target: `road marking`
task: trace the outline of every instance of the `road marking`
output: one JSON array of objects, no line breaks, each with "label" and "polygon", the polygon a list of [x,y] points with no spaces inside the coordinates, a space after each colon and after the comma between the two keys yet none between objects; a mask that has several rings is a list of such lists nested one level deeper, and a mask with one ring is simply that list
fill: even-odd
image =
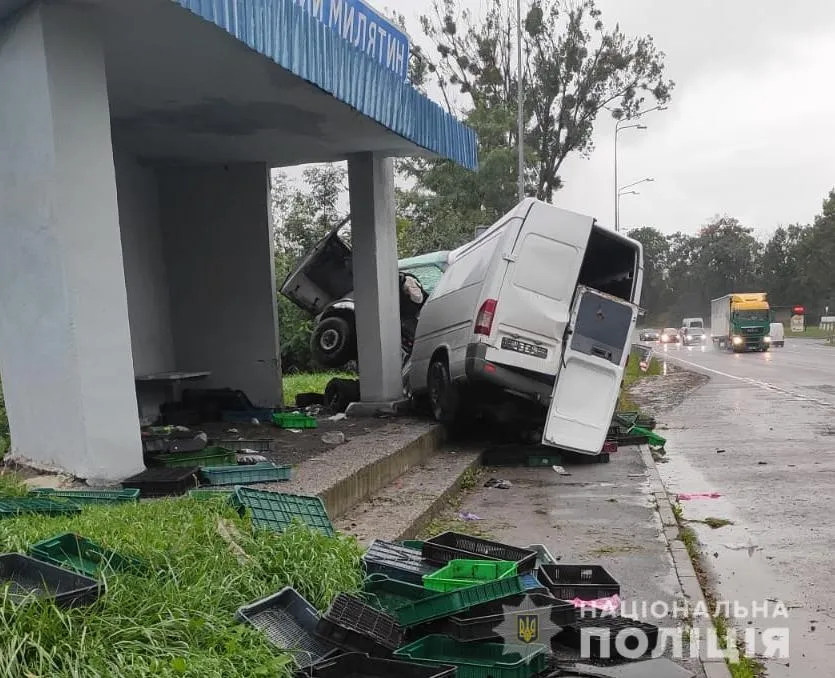
[{"label": "road marking", "polygon": [[831,408],[835,407],[835,404],[828,401],[810,397],[763,381],[747,377],[742,377],[711,368],[697,363],[685,360],[677,356],[673,356],[668,353],[664,356],[674,361],[680,362],[693,367],[699,370],[708,372],[735,380],[741,381],[760,388],[764,390],[769,390],[787,395],[801,401],[808,402],[822,406]]}]

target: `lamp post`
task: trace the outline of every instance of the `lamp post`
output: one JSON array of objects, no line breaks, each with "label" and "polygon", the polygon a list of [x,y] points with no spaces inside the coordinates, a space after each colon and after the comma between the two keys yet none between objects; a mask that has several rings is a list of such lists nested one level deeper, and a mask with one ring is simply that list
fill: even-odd
[{"label": "lamp post", "polygon": [[616,124],[614,146],[614,161],[615,199],[615,232],[619,231],[619,199],[618,176],[618,140],[619,134],[622,130],[631,129],[647,130],[647,127],[636,123],[632,124],[621,125],[621,123],[628,122],[624,120],[618,120]]},{"label": "lamp post", "polygon": [[[620,197],[627,195],[640,195],[639,191],[631,190],[626,190],[644,183],[650,183],[655,181],[654,178],[648,177],[626,185],[619,188],[616,200],[617,202],[616,209],[619,221],[620,208],[619,210]],[[619,230],[619,222],[617,227]]]},{"label": "lamp post", "polygon": [[523,76],[524,72],[522,60],[523,56],[522,39],[522,0],[517,0],[517,57],[518,61],[517,84],[518,91],[517,94],[517,123],[518,145],[518,198],[521,203],[525,196],[524,155],[524,97]]},{"label": "lamp post", "polygon": [[618,182],[618,159],[617,147],[619,131],[632,128],[643,130],[647,129],[646,126],[636,123],[631,122],[653,111],[660,111],[668,109],[663,105],[658,105],[648,109],[637,113],[628,119],[619,119],[616,123],[614,145],[614,178],[615,200],[615,230],[619,231],[619,219],[618,196],[619,191]]}]

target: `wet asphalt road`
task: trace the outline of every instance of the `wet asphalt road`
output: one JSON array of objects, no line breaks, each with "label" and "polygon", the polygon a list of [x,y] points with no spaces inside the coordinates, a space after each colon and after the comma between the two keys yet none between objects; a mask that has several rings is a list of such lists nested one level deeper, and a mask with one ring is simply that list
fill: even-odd
[{"label": "wet asphalt road", "polygon": [[[718,498],[697,498],[681,502],[685,518],[695,522],[709,517],[734,521],[732,525],[718,529],[693,522],[714,577],[718,597],[749,611],[734,620],[739,629],[752,629],[758,654],[764,651],[767,629],[788,628],[789,657],[765,658],[769,677],[835,676],[835,421],[835,350],[813,340],[786,340],[786,346],[765,354],[732,354],[711,349],[657,348],[655,354],[667,362],[706,374],[711,379],[688,396],[684,402],[663,415],[669,462],[658,467],[670,493],[720,493]],[[778,600],[788,608],[788,619],[773,616]],[[768,607],[769,613],[752,614],[752,602]]]}]

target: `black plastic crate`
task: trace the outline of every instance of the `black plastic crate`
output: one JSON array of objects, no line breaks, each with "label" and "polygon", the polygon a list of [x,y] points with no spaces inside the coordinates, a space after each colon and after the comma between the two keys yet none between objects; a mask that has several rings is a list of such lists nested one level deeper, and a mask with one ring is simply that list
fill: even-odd
[{"label": "black plastic crate", "polygon": [[456,674],[456,667],[450,666],[435,666],[375,658],[359,653],[349,653],[324,661],[312,668],[308,675],[312,678],[454,678]]},{"label": "black plastic crate", "polygon": [[552,596],[559,599],[569,601],[578,598],[582,600],[595,600],[612,596],[620,593],[620,584],[600,565],[581,565],[543,564],[539,569],[539,579],[549,590]]},{"label": "black plastic crate", "polygon": [[139,489],[142,497],[158,497],[182,495],[199,485],[198,475],[199,467],[179,468],[160,468],[152,468],[125,480],[121,484],[124,489],[131,488]]},{"label": "black plastic crate", "polygon": [[341,592],[336,597],[317,625],[317,634],[332,643],[347,650],[386,657],[401,646],[403,639],[403,630],[395,618],[366,604],[359,599]]},{"label": "black plastic crate", "polygon": [[484,450],[481,463],[485,466],[519,466],[536,467],[557,465],[562,463],[562,458],[560,453],[551,448],[539,445],[521,445],[516,444],[496,446]]},{"label": "black plastic crate", "polygon": [[[583,635],[588,633],[588,649],[592,658],[623,658],[617,647],[617,641],[620,635],[622,644],[630,654],[642,647],[646,648],[645,654],[655,650],[658,642],[659,628],[652,624],[616,615],[595,613],[582,615],[572,624],[565,627],[552,641],[552,645],[560,645],[578,650],[582,648]],[[630,660],[635,656],[628,656]]]},{"label": "black plastic crate", "polygon": [[291,654],[295,663],[299,669],[306,669],[324,659],[335,655],[338,651],[336,647],[316,635],[316,628],[320,620],[317,610],[306,600],[292,588],[288,587],[269,597],[240,608],[235,615],[237,619],[252,626],[264,633],[269,642],[281,650]]},{"label": "black plastic crate", "polygon": [[535,643],[547,644],[559,633],[562,628],[577,621],[580,612],[573,604],[540,594],[527,594],[508,598],[475,606],[464,614],[452,616],[444,624],[443,633],[463,642],[467,642],[503,639],[510,642]]},{"label": "black plastic crate", "polygon": [[26,602],[29,598],[52,599],[57,606],[66,608],[88,605],[96,601],[103,591],[103,585],[96,580],[69,570],[20,554],[1,554],[0,559],[0,588],[7,589],[9,599],[16,603]]},{"label": "black plastic crate", "polygon": [[424,560],[420,551],[379,540],[374,540],[363,557],[363,561],[367,574],[381,574],[394,579],[421,586],[423,585],[423,577],[437,571],[439,567]]},{"label": "black plastic crate", "polygon": [[462,534],[453,532],[445,532],[424,542],[422,553],[423,558],[433,563],[442,565],[456,559],[480,559],[517,562],[517,571],[521,574],[529,572],[535,568],[537,555],[534,551]]},{"label": "black plastic crate", "polygon": [[271,439],[220,439],[213,442],[218,446],[237,452],[241,452],[245,450],[260,453],[267,452],[265,453],[273,452],[275,447],[275,440]]}]

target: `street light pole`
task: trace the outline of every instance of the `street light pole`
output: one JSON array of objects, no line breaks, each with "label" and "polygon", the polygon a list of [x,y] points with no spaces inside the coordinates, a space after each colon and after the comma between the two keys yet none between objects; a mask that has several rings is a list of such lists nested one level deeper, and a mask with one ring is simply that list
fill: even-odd
[{"label": "street light pole", "polygon": [[522,60],[523,56],[522,39],[522,0],[517,0],[517,57],[518,61],[517,84],[517,123],[518,145],[518,198],[521,203],[525,196],[525,173],[524,150],[524,95],[523,78],[524,72]]},{"label": "street light pole", "polygon": [[623,130],[633,128],[644,130],[648,127],[635,123],[621,126],[621,122],[628,122],[625,120],[618,120],[616,124],[614,144],[614,159],[615,203],[615,231],[619,232],[619,202],[618,171],[618,159],[617,146],[619,133]]}]

